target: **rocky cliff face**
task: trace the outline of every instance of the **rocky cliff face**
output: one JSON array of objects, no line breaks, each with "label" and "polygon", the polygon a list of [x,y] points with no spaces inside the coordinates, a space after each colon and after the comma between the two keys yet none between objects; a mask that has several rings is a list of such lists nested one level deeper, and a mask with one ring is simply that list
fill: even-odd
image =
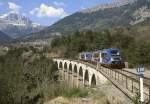
[{"label": "rocky cliff face", "polygon": [[110,9],[115,7],[119,7],[129,4],[131,4],[137,1],[138,0],[119,0],[117,1],[112,3],[100,4],[94,7],[81,10],[80,12],[83,13],[90,13],[95,12],[101,10],[108,9],[109,8]]},{"label": "rocky cliff face", "polygon": [[43,26],[40,25],[31,21],[30,19],[22,15],[14,13],[10,13],[6,14],[1,14],[0,17],[0,31],[2,31],[10,36],[10,37],[15,38],[21,37],[22,35],[31,33],[36,32],[37,32],[43,29]]}]

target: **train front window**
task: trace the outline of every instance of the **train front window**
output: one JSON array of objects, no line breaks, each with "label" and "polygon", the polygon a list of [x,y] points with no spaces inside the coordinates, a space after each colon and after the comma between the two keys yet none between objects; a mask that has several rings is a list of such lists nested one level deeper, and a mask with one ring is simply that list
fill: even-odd
[{"label": "train front window", "polygon": [[111,52],[112,56],[119,56],[120,55],[118,51],[116,50],[112,50]]},{"label": "train front window", "polygon": [[120,57],[117,57],[113,59],[116,61],[120,61]]}]

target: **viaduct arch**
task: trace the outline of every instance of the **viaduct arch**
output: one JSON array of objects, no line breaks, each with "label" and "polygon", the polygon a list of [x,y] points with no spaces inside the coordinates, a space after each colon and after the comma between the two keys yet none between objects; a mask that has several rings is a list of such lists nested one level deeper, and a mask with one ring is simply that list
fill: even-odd
[{"label": "viaduct arch", "polygon": [[[93,68],[86,65],[82,63],[79,63],[75,61],[66,60],[58,59],[54,59],[54,62],[58,63],[57,64],[58,69],[63,70],[69,74],[72,74],[73,78],[77,78],[77,80],[81,82],[83,85],[88,86],[97,86],[105,83],[107,80],[101,73]],[[76,86],[77,85],[80,83],[76,82]],[[74,82],[73,83],[74,85]]]}]

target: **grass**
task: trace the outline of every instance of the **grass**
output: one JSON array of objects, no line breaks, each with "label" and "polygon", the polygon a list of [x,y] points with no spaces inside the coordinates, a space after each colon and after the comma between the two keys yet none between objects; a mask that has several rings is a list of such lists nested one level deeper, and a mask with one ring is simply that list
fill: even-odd
[{"label": "grass", "polygon": [[66,97],[70,97],[68,98],[73,97],[79,97],[83,98],[88,96],[88,94],[89,90],[87,89],[77,88],[73,88],[69,90],[67,94],[66,92]]}]

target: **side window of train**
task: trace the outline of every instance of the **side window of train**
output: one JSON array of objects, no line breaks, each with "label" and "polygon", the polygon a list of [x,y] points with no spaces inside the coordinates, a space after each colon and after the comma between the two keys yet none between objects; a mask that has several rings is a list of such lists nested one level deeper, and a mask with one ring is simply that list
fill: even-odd
[{"label": "side window of train", "polygon": [[106,58],[107,57],[107,53],[102,53],[102,58]]},{"label": "side window of train", "polygon": [[83,55],[82,53],[81,58],[84,59],[84,54]]},{"label": "side window of train", "polygon": [[94,55],[95,58],[98,58],[99,56],[98,52],[97,54],[96,52]]}]

